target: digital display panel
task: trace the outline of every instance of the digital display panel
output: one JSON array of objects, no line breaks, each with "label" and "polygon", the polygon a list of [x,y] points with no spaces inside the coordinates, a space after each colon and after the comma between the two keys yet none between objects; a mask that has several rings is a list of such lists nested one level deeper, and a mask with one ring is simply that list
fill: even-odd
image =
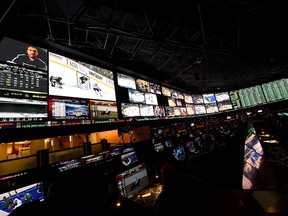
[{"label": "digital display panel", "polygon": [[146,167],[144,163],[141,164],[136,166],[116,175],[116,177],[117,185],[121,195],[125,197],[130,198],[149,185],[149,181],[148,174]]},{"label": "digital display panel", "polygon": [[119,73],[117,73],[117,81],[119,86],[126,88],[128,88],[136,90],[136,85],[135,78],[134,78],[130,76]]},{"label": "digital display panel", "polygon": [[168,105],[172,107],[177,106],[176,101],[174,98],[167,98],[168,102]]},{"label": "digital display panel", "polygon": [[166,112],[166,116],[170,116],[171,117],[175,116],[174,109],[174,107],[168,107],[170,106],[166,107],[165,108]]},{"label": "digital display panel", "polygon": [[241,100],[242,107],[248,107],[255,106],[259,104],[263,104],[266,103],[265,97],[263,92],[261,86],[257,85],[259,86],[248,87],[250,88],[241,89],[238,91],[239,95],[239,96]]},{"label": "digital display panel", "polygon": [[208,103],[210,104],[205,104],[206,113],[208,114],[213,113],[215,113],[219,111],[216,103]]},{"label": "digital display panel", "polygon": [[146,104],[157,105],[158,105],[157,95],[155,94],[149,93],[145,93],[145,98]]},{"label": "digital display panel", "polygon": [[184,92],[184,99],[185,103],[193,103],[193,100],[192,95],[189,94],[185,94]]},{"label": "digital display panel", "polygon": [[123,117],[135,117],[140,116],[140,112],[139,105],[137,104],[121,103],[121,112]]},{"label": "digital display panel", "polygon": [[148,92],[146,93],[150,92],[150,83],[147,81],[141,79],[137,79],[135,80],[136,84],[136,90],[143,92]]},{"label": "digital display panel", "polygon": [[164,96],[171,97],[171,90],[168,88],[163,86],[161,87],[162,89],[162,93]]},{"label": "digital display panel", "polygon": [[229,92],[230,99],[232,104],[233,109],[237,109],[242,108],[241,101],[239,94],[237,90]]},{"label": "digital display panel", "polygon": [[145,94],[142,92],[141,92],[134,90],[129,89],[128,92],[129,98],[129,102],[132,103],[140,103],[145,104]]},{"label": "digital display panel", "polygon": [[288,99],[288,79],[282,79],[280,80],[279,80],[262,84],[262,88],[267,102],[274,102],[285,99]]},{"label": "digital display panel", "polygon": [[144,117],[147,116],[154,116],[154,114],[153,105],[146,105],[140,104],[140,115]]},{"label": "digital display panel", "polygon": [[158,94],[162,94],[161,91],[161,86],[157,84],[153,83],[150,82],[150,93]]},{"label": "digital display panel", "polygon": [[38,70],[42,70],[47,72],[47,50],[39,47],[32,44],[28,44],[17,40],[11,39],[13,38],[4,37],[2,41],[1,39],[0,46],[0,61],[3,62],[7,62],[13,65],[17,65],[21,67],[26,68],[32,69],[36,71]]},{"label": "digital display panel", "polygon": [[153,107],[154,109],[154,116],[161,117],[162,117],[166,116],[165,109],[165,107],[163,106],[155,106]]},{"label": "digital display panel", "polygon": [[186,159],[185,150],[183,145],[179,146],[178,146],[174,148],[173,147],[172,153],[174,157],[177,161],[184,161]]},{"label": "digital display panel", "polygon": [[180,107],[174,107],[174,116],[181,116],[181,111]]},{"label": "digital display panel", "polygon": [[137,156],[135,151],[132,151],[121,155],[121,161],[123,165],[128,166],[130,165],[138,162],[138,156]]},{"label": "digital display panel", "polygon": [[89,117],[89,102],[88,100],[78,99],[66,98],[54,97],[50,97],[49,100],[49,110],[51,113],[51,119],[88,119]]},{"label": "digital display panel", "polygon": [[180,92],[175,90],[171,90],[171,97],[178,99],[183,99],[184,101],[184,97],[183,93]]},{"label": "digital display panel", "polygon": [[186,104],[186,108],[188,116],[189,115],[195,115],[196,112],[195,109],[194,105],[190,104]]},{"label": "digital display panel", "polygon": [[203,96],[204,95],[197,95],[196,94],[192,95],[192,96],[194,104],[203,104],[204,103]]},{"label": "digital display panel", "polygon": [[154,149],[156,152],[160,152],[164,150],[164,145],[161,141],[160,143],[155,143],[154,145]]},{"label": "digital display panel", "polygon": [[86,63],[81,62],[73,60],[63,56],[50,52],[49,53],[49,95],[61,96],[70,97],[100,100],[116,101],[115,89],[112,71],[97,67],[92,65],[88,67]]},{"label": "digital display panel", "polygon": [[194,107],[195,109],[195,113],[198,114],[206,114],[206,110],[204,105],[195,105]]},{"label": "digital display panel", "polygon": [[216,99],[214,94],[203,94],[203,99],[205,104],[214,103],[216,102]]},{"label": "digital display panel", "polygon": [[223,92],[219,93],[215,93],[215,97],[217,102],[227,101],[230,100],[230,97],[228,92]]},{"label": "digital display panel", "polygon": [[90,100],[90,115],[91,119],[117,119],[118,117],[117,103],[113,101],[104,101],[94,100]]},{"label": "digital display panel", "polygon": [[226,101],[218,102],[217,104],[219,111],[223,111],[233,109],[233,107],[231,101],[229,100],[230,101]]}]

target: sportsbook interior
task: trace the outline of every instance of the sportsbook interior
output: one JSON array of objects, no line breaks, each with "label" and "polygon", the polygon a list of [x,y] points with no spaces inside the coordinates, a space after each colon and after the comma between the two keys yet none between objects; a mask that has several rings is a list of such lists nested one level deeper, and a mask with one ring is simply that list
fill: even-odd
[{"label": "sportsbook interior", "polygon": [[[180,214],[226,216],[230,215],[241,216],[287,215],[288,179],[288,146],[286,128],[288,124],[288,77],[284,76],[233,89],[201,91],[192,91],[127,69],[72,48],[51,41],[19,34],[6,33],[0,39],[0,215],[78,215],[140,215],[163,215]],[[29,52],[34,52],[34,60],[29,59]]]}]

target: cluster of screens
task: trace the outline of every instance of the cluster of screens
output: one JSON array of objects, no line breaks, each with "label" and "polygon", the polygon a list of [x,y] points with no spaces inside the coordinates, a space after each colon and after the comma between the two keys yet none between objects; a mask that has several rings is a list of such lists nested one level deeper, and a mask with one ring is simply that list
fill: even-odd
[{"label": "cluster of screens", "polygon": [[[282,79],[249,88],[226,92],[203,94],[194,94],[186,93],[151,82],[123,74],[114,72],[82,61],[57,54],[46,49],[25,43],[5,36],[0,42],[0,101],[3,105],[0,109],[0,121],[4,127],[3,123],[16,122],[46,122],[48,127],[55,122],[70,120],[80,120],[92,123],[103,120],[117,119],[121,117],[160,117],[189,116],[215,113],[238,108],[254,106],[268,102],[288,99],[288,79]],[[116,99],[116,89],[128,89],[127,100]],[[37,56],[33,64],[27,60],[27,55],[32,49]],[[44,126],[40,124],[36,127]]]}]

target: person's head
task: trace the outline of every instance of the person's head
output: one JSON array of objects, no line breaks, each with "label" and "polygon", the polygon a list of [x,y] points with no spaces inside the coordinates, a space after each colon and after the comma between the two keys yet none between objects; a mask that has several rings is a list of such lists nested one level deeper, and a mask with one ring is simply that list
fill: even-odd
[{"label": "person's head", "polygon": [[27,56],[31,59],[36,59],[38,56],[38,49],[35,47],[31,45],[28,45],[26,50]]}]

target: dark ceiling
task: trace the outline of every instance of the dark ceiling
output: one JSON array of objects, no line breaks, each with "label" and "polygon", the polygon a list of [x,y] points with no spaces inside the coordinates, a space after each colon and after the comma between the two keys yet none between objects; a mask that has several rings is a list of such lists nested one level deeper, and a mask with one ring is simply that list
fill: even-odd
[{"label": "dark ceiling", "polygon": [[287,76],[288,70],[288,16],[287,9],[283,1],[283,5],[277,1],[249,0],[184,0],[178,1],[142,0],[100,0],[96,1],[86,0],[13,0],[6,2],[1,1],[0,25],[2,32],[18,32],[23,33],[77,50],[90,55],[123,67],[129,70],[178,88],[192,92],[216,92],[237,89],[259,84]]}]

